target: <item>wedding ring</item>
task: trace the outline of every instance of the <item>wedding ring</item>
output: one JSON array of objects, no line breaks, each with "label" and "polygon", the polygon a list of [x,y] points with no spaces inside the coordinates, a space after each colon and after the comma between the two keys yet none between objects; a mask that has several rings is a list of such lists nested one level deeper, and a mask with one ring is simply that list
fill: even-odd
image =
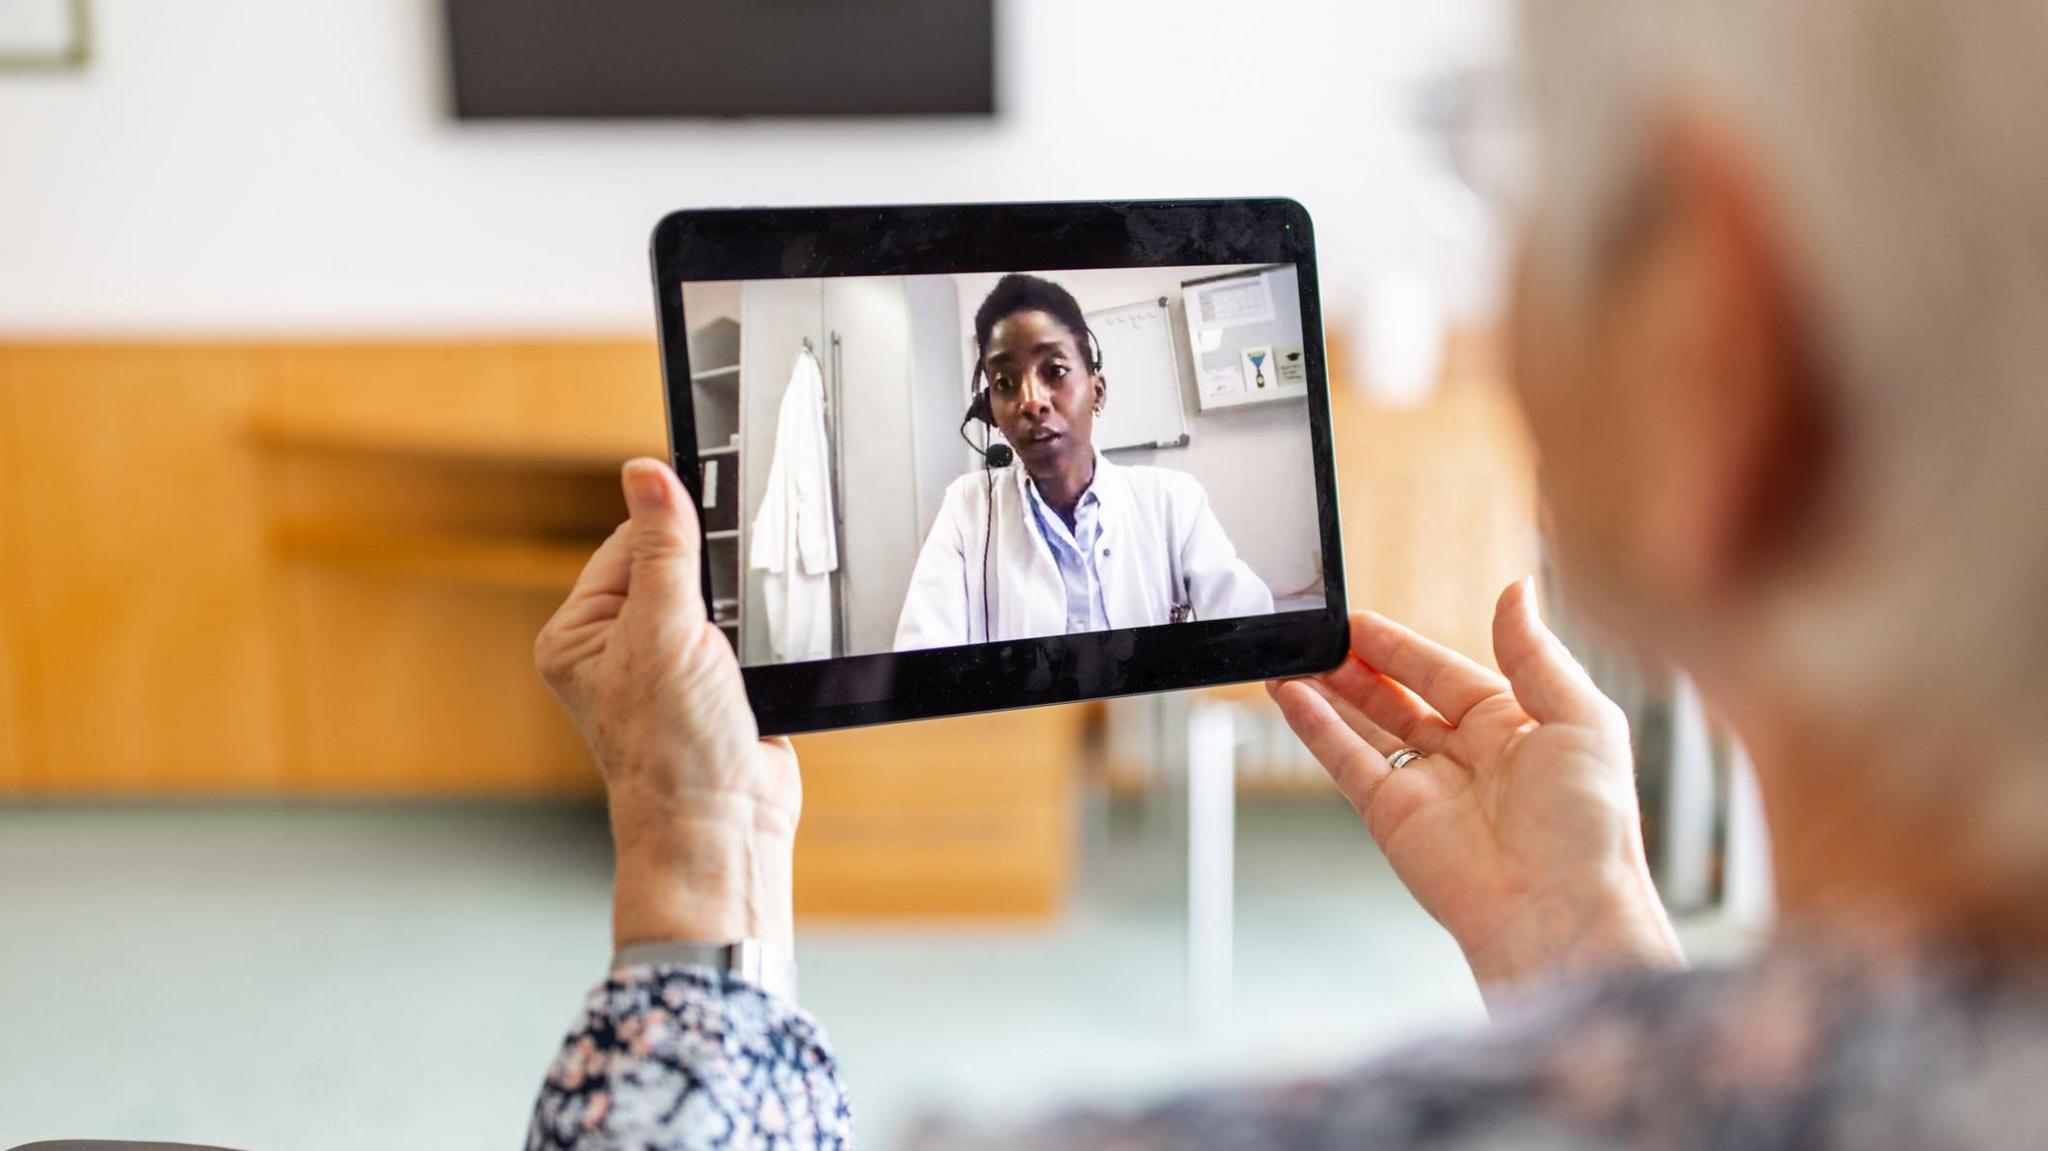
[{"label": "wedding ring", "polygon": [[1425,753],[1411,747],[1403,747],[1388,757],[1389,771],[1397,771],[1407,766],[1414,761],[1424,757]]}]

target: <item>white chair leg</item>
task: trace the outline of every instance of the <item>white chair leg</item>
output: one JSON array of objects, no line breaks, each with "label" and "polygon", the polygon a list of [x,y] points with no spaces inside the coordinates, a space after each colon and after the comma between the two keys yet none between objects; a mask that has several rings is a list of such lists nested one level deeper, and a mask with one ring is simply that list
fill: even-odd
[{"label": "white chair leg", "polygon": [[1739,741],[1731,747],[1729,770],[1729,790],[1723,882],[1723,909],[1729,920],[1747,927],[1768,926],[1774,914],[1774,880],[1765,812],[1752,763]]},{"label": "white chair leg", "polygon": [[1199,1038],[1220,1038],[1229,1031],[1233,996],[1234,908],[1234,834],[1236,790],[1235,711],[1231,704],[1204,699],[1191,705],[1187,718],[1188,858],[1187,985],[1190,1032]]},{"label": "white chair leg", "polygon": [[1718,813],[1711,730],[1704,705],[1690,679],[1680,674],[1674,678],[1670,702],[1669,755],[1663,830],[1662,864],[1658,878],[1660,890],[1667,907],[1678,912],[1699,911],[1711,906],[1713,853]]}]

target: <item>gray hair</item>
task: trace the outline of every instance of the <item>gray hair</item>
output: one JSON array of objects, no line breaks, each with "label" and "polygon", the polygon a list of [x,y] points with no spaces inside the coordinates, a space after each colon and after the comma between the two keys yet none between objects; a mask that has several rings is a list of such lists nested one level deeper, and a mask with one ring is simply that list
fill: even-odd
[{"label": "gray hair", "polygon": [[[1844,463],[1836,524],[1843,546],[1820,573],[1778,593],[1764,674],[1840,722],[1879,721],[1902,738],[1958,741],[2010,764],[2040,759],[2048,709],[2034,700],[2048,680],[2048,128],[2048,3],[2037,0],[1529,0],[1524,9],[1543,168],[1537,230],[1552,242],[1536,256],[1570,290],[1595,278],[1602,233],[1630,193],[1654,117],[1684,107],[1727,122],[1758,155],[1798,266]],[[1999,808],[2014,831],[2048,817],[2048,772],[2002,771],[1996,804],[2027,796],[2021,812]],[[1909,793],[1990,780],[1904,780]]]}]

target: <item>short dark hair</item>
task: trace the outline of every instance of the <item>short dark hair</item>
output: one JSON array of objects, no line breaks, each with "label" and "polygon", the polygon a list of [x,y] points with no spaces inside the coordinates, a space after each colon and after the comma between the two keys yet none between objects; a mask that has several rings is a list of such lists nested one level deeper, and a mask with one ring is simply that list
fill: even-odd
[{"label": "short dark hair", "polygon": [[1100,372],[1102,367],[1099,345],[1076,298],[1059,284],[1037,276],[1023,273],[1010,273],[1001,278],[977,309],[974,319],[976,346],[976,373],[980,374],[995,323],[1009,316],[1026,311],[1044,311],[1072,331],[1080,353],[1092,372]]}]

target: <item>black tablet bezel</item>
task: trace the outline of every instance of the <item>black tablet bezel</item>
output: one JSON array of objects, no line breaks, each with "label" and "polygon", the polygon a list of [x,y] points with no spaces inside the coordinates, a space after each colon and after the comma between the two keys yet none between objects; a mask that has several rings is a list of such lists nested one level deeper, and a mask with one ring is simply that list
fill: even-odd
[{"label": "black tablet bezel", "polygon": [[694,498],[702,501],[682,285],[701,281],[1162,266],[1294,264],[1298,274],[1326,598],[1325,609],[742,668],[747,691],[763,734],[785,734],[1316,673],[1340,664],[1349,646],[1326,362],[1310,216],[1292,199],[1252,199],[683,210],[664,217],[652,233],[652,257],[673,464]]}]

